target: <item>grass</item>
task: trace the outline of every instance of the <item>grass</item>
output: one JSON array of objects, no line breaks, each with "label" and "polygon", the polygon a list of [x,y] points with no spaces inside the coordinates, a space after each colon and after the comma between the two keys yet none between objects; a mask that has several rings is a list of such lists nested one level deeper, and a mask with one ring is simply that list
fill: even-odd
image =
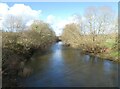
[{"label": "grass", "polygon": [[118,50],[117,45],[114,44],[116,44],[115,39],[107,39],[109,40],[105,40],[107,41],[101,44],[109,49],[108,52],[103,53],[99,54],[100,57],[114,61],[120,62],[120,60],[118,56],[119,56],[120,52]]},{"label": "grass", "polygon": [[113,47],[115,43],[115,39],[107,39],[109,40],[105,40],[107,41],[103,43],[103,45],[109,48],[112,48]]}]

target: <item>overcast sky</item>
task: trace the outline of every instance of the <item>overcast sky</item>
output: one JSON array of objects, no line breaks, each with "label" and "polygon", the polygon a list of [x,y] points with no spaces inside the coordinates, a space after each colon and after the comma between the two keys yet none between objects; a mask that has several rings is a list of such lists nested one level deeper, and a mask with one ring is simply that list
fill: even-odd
[{"label": "overcast sky", "polygon": [[57,3],[53,2],[18,2],[20,3],[14,2],[9,2],[5,3],[0,3],[0,19],[1,17],[3,22],[4,21],[5,16],[9,14],[12,14],[16,16],[23,16],[21,17],[25,18],[26,24],[27,25],[29,26],[33,21],[33,20],[37,19],[42,20],[48,23],[49,23],[56,33],[58,35],[60,34],[62,30],[66,23],[67,24],[73,22],[78,22],[73,18],[75,18],[75,14],[80,14],[83,18],[84,19],[83,15],[85,8],[89,7],[90,6],[97,6],[95,7],[104,6],[108,6],[112,8],[114,11],[115,9],[115,13],[117,13],[118,7],[118,3],[116,2],[101,2],[103,3],[98,2],[94,3],[96,2],[73,2],[75,3],[71,2],[58,2],[60,3],[56,2]]}]

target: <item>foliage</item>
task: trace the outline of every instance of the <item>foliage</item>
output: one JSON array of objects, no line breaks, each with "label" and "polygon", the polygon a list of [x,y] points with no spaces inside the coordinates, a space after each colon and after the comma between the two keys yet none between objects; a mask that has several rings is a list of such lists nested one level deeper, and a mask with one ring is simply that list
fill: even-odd
[{"label": "foliage", "polygon": [[67,25],[66,25],[63,31],[63,33],[61,37],[62,37],[62,41],[65,43],[72,44],[72,45],[77,44],[80,39],[80,33],[79,26],[76,24],[72,23]]},{"label": "foliage", "polygon": [[84,21],[78,16],[80,18],[76,18],[81,22],[77,23],[67,24],[64,28],[63,30],[62,37],[61,37],[63,42],[66,44],[71,44],[69,45],[75,48],[78,48],[84,51],[85,52],[97,55],[101,55],[101,57],[109,58],[114,60],[117,61],[119,60],[117,55],[118,55],[119,46],[118,48],[119,43],[118,34],[117,35],[118,31],[117,25],[118,26],[117,20],[115,16],[112,12],[113,12],[111,8],[105,7],[96,8],[94,7],[90,7],[86,9],[86,11]]},{"label": "foliage", "polygon": [[[16,75],[17,77],[19,73],[22,74],[27,74],[25,73],[21,73],[26,71],[23,66],[21,69],[21,63],[23,64],[31,58],[36,50],[38,49],[42,51],[43,50],[48,47],[48,46],[54,42],[55,42],[56,38],[55,34],[52,30],[49,25],[41,21],[36,21],[38,22],[35,22],[29,27],[25,30],[19,31],[19,30],[6,32],[3,31],[2,34],[2,60],[3,66],[2,64],[3,70],[3,75],[4,79],[3,84],[4,82],[3,86],[16,86],[16,81],[12,81],[15,80],[16,80]],[[8,80],[12,83],[6,83],[6,80]]]}]

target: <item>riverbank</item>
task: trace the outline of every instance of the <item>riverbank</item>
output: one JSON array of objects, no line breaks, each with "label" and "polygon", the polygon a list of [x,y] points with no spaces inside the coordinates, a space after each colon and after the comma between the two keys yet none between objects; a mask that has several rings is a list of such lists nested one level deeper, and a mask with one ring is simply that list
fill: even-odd
[{"label": "riverbank", "polygon": [[[33,72],[30,70],[25,68],[26,63],[29,62],[36,51],[39,50],[40,53],[41,51],[41,54],[46,50],[53,44],[51,43],[49,43],[49,44],[41,48],[42,47],[38,48],[29,48],[29,50],[20,49],[18,50],[14,49],[4,48],[2,50],[2,60],[3,58],[2,63],[3,61],[2,70],[2,78],[3,78],[2,82],[2,86],[5,87],[13,87],[18,86],[17,83],[17,79],[18,75],[20,77],[25,77],[30,75],[30,72]],[[18,49],[20,46],[17,46]]]},{"label": "riverbank", "polygon": [[17,78],[18,76],[22,76],[24,77],[28,76],[28,73],[26,72],[30,72],[32,71],[28,69],[30,68],[25,68],[26,63],[31,60],[31,58],[38,49],[41,53],[45,50],[53,43],[56,42],[56,38],[55,34],[50,27],[46,23],[42,22],[38,22],[34,23],[29,27],[25,30],[14,32],[15,31],[7,32],[2,31],[2,78],[2,86],[5,87],[13,87],[17,86]]},{"label": "riverbank", "polygon": [[120,53],[118,50],[120,50],[118,48],[118,44],[116,44],[114,40],[109,40],[105,42],[100,44],[95,44],[91,42],[87,42],[83,44],[69,44],[71,43],[67,44],[69,43],[64,43],[65,46],[69,46],[73,48],[82,50],[82,53],[90,55],[99,57],[99,58],[108,60],[120,63],[119,55]]},{"label": "riverbank", "polygon": [[[118,46],[119,44],[118,34],[115,30],[115,32],[108,33],[104,33],[105,30],[107,30],[107,29],[103,29],[103,31],[97,28],[92,28],[92,26],[90,23],[90,27],[89,29],[85,29],[83,30],[81,26],[80,28],[80,25],[73,23],[69,24],[67,24],[64,28],[63,32],[61,36],[61,38],[63,42],[66,46],[70,46],[74,48],[83,50],[84,53],[87,53],[91,55],[96,55],[94,56],[98,55],[99,57],[115,61],[120,62],[120,58],[119,60],[118,55],[119,53],[118,52],[120,49]],[[90,30],[88,31],[86,33],[86,30]],[[87,27],[87,24],[86,25]]]},{"label": "riverbank", "polygon": [[[119,63],[120,63],[120,60],[118,59],[118,52],[114,53],[102,53],[96,54],[83,51],[82,52],[82,53],[87,54],[93,56],[99,57],[100,59],[112,61]],[[115,56],[116,54],[117,56]],[[112,54],[114,55],[111,55]]]}]

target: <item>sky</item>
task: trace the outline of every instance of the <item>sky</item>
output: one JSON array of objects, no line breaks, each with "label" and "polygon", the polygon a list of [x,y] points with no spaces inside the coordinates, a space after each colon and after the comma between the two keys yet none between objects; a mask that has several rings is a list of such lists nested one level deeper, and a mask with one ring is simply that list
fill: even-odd
[{"label": "sky", "polygon": [[67,24],[73,22],[78,22],[74,19],[76,14],[80,14],[83,18],[84,16],[84,12],[87,7],[94,6],[98,7],[101,6],[108,6],[112,8],[115,12],[116,14],[118,10],[118,3],[116,2],[6,2],[4,3],[0,3],[0,19],[1,17],[3,22],[5,17],[8,14],[18,15],[22,15],[25,19],[26,22],[27,20],[26,25],[30,26],[28,25],[32,24],[33,20],[37,19],[39,20],[43,20],[45,22],[49,23],[52,28],[53,28],[57,35],[61,34],[63,27]]}]

